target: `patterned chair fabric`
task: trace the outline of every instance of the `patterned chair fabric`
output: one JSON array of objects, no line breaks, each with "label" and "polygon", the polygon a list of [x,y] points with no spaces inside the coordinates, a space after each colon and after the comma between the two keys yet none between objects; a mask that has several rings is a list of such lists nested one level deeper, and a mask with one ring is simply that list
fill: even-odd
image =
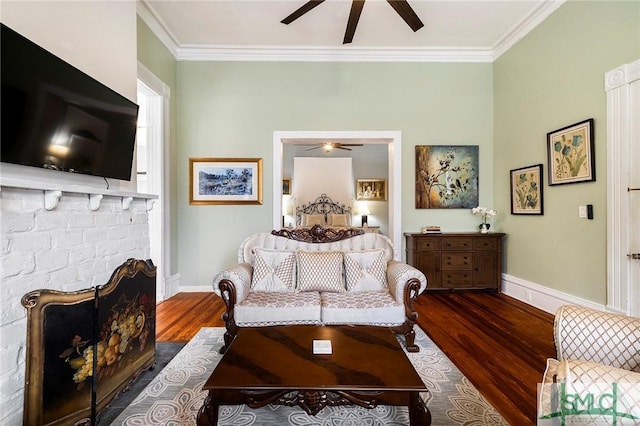
[{"label": "patterned chair fabric", "polygon": [[548,359],[542,382],[538,403],[538,416],[553,412],[559,405],[557,389],[552,388],[554,383],[561,383],[572,391],[602,395],[610,391],[612,384],[616,383],[620,391],[617,410],[640,419],[640,318],[604,312],[573,305],[563,305],[556,313],[554,324],[554,337],[558,359]]},{"label": "patterned chair fabric", "polygon": [[554,324],[554,336],[558,360],[571,359],[590,361],[640,373],[640,319],[632,317],[604,312],[573,305],[564,305],[556,313]]}]

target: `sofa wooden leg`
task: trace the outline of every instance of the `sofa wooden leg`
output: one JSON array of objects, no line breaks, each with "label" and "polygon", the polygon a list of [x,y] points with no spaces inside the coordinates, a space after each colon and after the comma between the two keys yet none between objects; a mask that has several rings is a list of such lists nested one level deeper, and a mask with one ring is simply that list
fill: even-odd
[{"label": "sofa wooden leg", "polygon": [[408,320],[401,325],[393,328],[391,330],[397,334],[402,334],[405,338],[407,352],[419,352],[419,347],[415,343],[415,332],[413,329],[414,323]]},{"label": "sofa wooden leg", "polygon": [[420,349],[419,346],[415,345],[415,332],[412,327],[409,332],[405,333],[406,347],[408,352],[413,352],[411,353],[419,352]]}]

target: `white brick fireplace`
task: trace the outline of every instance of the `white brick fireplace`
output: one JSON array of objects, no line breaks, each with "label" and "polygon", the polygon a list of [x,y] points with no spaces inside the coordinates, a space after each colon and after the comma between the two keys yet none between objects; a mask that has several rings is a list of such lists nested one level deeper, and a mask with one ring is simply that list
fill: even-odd
[{"label": "white brick fireplace", "polygon": [[147,259],[150,253],[148,215],[155,197],[151,196],[104,191],[98,194],[77,190],[61,191],[1,186],[0,193],[0,364],[2,368],[0,374],[0,425],[22,425],[24,381],[25,374],[26,310],[21,303],[22,296],[32,290],[43,289],[74,291],[107,283],[114,269],[130,258]]}]

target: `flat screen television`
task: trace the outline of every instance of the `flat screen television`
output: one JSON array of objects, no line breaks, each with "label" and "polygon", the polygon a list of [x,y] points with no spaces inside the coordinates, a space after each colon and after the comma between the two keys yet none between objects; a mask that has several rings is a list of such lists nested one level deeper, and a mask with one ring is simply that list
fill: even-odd
[{"label": "flat screen television", "polygon": [[1,85],[1,137],[0,141],[2,162],[74,173],[78,173],[130,181],[134,151],[138,109],[136,104],[4,25],[0,23]]}]

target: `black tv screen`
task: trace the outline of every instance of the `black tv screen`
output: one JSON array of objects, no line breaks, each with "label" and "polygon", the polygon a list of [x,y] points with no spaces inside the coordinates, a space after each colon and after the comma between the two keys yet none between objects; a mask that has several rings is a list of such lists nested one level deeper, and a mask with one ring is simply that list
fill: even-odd
[{"label": "black tv screen", "polygon": [[0,141],[2,162],[130,181],[134,149],[138,108],[136,104],[22,36],[5,25],[1,24],[0,46],[1,62],[1,137]]}]

